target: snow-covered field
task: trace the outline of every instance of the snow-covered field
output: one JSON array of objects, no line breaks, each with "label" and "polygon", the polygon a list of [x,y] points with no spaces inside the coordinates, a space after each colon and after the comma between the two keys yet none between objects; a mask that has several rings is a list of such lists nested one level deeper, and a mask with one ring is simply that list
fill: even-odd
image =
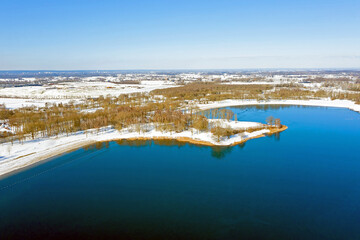
[{"label": "snow-covered field", "polygon": [[0,98],[0,104],[5,104],[6,108],[10,109],[14,109],[23,107],[34,106],[39,107],[43,107],[47,104],[46,103],[54,104],[52,103],[68,103],[72,100],[68,99],[33,99],[15,98]]},{"label": "snow-covered field", "polygon": [[[221,145],[226,146],[255,137],[260,136],[270,131],[265,129],[250,133],[246,132],[234,135],[228,139],[224,139],[219,142],[215,140],[213,135],[209,132],[200,132],[195,129],[178,133],[156,131],[153,126],[144,126],[149,130],[140,133],[126,129],[119,131],[116,130],[111,127],[104,128],[100,131],[94,130],[90,130],[87,132],[78,132],[68,136],[64,135],[55,137],[45,138],[41,138],[33,140],[29,140],[22,143],[17,142],[11,143],[10,142],[1,144],[0,153],[0,176],[5,174],[30,165],[53,156],[96,142],[108,141],[120,139],[143,138],[162,138],[177,139],[186,138],[208,143],[214,145]],[[225,127],[230,126],[236,129],[245,129],[251,127],[261,126],[263,124],[252,122],[228,122],[225,120],[212,120],[215,121],[221,121],[220,123]]]},{"label": "snow-covered field", "polygon": [[273,80],[275,81],[254,81],[250,82],[246,81],[235,81],[225,82],[222,84],[233,85],[274,85],[287,83],[291,83],[290,81],[286,81],[282,80],[283,81],[277,80]]},{"label": "snow-covered field", "polygon": [[52,85],[50,84],[39,86],[10,87],[6,88],[0,88],[0,104],[5,104],[7,108],[18,108],[24,106],[30,106],[32,105],[41,107],[45,105],[46,102],[53,103],[67,103],[71,100],[77,101],[82,99],[98,97],[102,95],[118,96],[122,94],[149,92],[153,90],[178,86],[170,82],[162,81],[142,81],[141,84],[119,84],[108,82],[96,82],[82,81],[80,82],[65,82]]}]

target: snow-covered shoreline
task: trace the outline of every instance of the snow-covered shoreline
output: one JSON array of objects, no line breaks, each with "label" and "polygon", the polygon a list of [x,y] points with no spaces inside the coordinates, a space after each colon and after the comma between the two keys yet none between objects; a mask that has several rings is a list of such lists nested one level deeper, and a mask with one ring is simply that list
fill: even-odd
[{"label": "snow-covered shoreline", "polygon": [[[252,132],[246,132],[234,135],[227,139],[223,139],[218,143],[210,132],[200,132],[194,129],[178,133],[170,132],[164,132],[158,131],[153,128],[147,131],[139,133],[133,130],[126,129],[119,131],[109,126],[101,129],[100,131],[95,130],[78,132],[68,135],[62,135],[54,137],[33,139],[25,141],[22,143],[17,142],[11,143],[9,142],[1,144],[0,153],[0,176],[20,169],[63,153],[78,149],[78,148],[98,142],[110,141],[124,139],[172,139],[206,145],[213,146],[228,146],[243,142],[256,137],[264,136],[264,134],[269,133],[269,129],[264,129]],[[224,124],[224,126],[230,126],[235,129],[244,129],[263,125],[261,123],[249,122],[229,122]]]},{"label": "snow-covered shoreline", "polygon": [[[244,135],[235,135],[230,138],[218,142],[214,140],[211,133],[207,132],[199,132],[196,130],[177,133],[163,132],[152,130],[140,133],[132,131],[124,130],[120,132],[110,127],[102,129],[99,133],[93,133],[78,132],[73,134],[47,138],[42,138],[26,141],[22,144],[17,142],[13,143],[4,143],[0,145],[0,176],[4,175],[57,155],[77,149],[83,146],[98,142],[109,141],[123,139],[174,139],[183,140],[196,143],[208,143],[208,145],[217,145],[228,146],[254,138],[262,136],[270,131],[265,129],[249,133],[245,132]],[[232,106],[257,105],[294,105],[311,106],[332,107],[347,108],[354,111],[360,112],[360,106],[351,101],[345,100],[300,100],[264,101],[228,100],[206,104],[202,104],[198,105],[201,110]],[[253,127],[260,123],[246,122],[241,122],[235,123],[233,122],[230,124],[232,128],[243,128]]]},{"label": "snow-covered shoreline", "polygon": [[356,104],[352,101],[346,100],[338,100],[322,99],[320,100],[271,100],[267,101],[245,100],[227,100],[206,104],[199,104],[198,106],[201,110],[205,110],[209,109],[226,107],[235,106],[258,105],[292,105],[309,106],[330,107],[347,108],[356,112],[360,112],[360,105]]}]

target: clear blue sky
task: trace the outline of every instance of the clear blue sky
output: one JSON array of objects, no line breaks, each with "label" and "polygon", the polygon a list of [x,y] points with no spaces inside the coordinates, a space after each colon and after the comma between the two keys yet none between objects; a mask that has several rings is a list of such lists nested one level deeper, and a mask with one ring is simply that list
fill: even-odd
[{"label": "clear blue sky", "polygon": [[96,1],[60,0],[2,0],[0,4],[0,70],[52,70],[95,69],[194,69],[205,68],[209,69],[240,68],[360,68],[360,0],[305,0],[301,1],[281,0],[236,0],[172,1],[100,0]]}]

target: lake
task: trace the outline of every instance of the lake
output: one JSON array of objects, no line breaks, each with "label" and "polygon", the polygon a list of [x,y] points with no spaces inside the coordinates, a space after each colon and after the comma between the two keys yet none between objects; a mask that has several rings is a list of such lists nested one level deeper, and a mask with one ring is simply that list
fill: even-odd
[{"label": "lake", "polygon": [[0,180],[0,239],[217,239],[360,239],[360,114],[347,109],[315,107],[283,106],[249,106],[245,107],[228,107],[237,114],[238,120],[263,122],[270,115],[280,119],[289,129],[276,135],[255,139],[234,147],[208,147],[170,141],[119,141],[98,144],[63,155]]}]

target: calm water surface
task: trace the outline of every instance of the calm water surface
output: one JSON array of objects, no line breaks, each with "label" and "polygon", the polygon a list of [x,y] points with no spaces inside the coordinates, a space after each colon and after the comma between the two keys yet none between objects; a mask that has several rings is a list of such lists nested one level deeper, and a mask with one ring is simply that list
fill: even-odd
[{"label": "calm water surface", "polygon": [[360,114],[346,109],[311,107],[262,106],[258,107],[231,107],[240,120],[265,122],[266,117],[270,115],[280,118],[290,128],[279,135],[252,140],[242,145],[229,148],[212,148],[167,141],[110,142],[75,151],[0,180],[0,239],[212,239],[360,239]]}]

